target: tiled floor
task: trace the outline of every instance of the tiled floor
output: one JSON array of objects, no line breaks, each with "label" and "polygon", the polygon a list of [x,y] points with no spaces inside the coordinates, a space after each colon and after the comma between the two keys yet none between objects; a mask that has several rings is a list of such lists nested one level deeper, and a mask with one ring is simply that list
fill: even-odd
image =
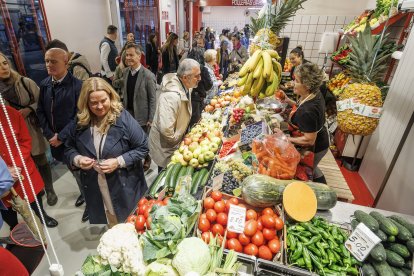
[{"label": "tiled floor", "polygon": [[[68,172],[65,166],[59,165],[52,168],[55,181],[55,189],[59,199],[57,204],[53,207],[45,206],[45,210],[49,215],[58,220],[59,224],[57,228],[48,229],[57,254],[58,258],[64,269],[65,275],[74,275],[80,268],[85,258],[90,254],[96,253],[96,249],[101,235],[105,232],[107,226],[99,225],[92,226],[88,223],[81,223],[81,217],[83,213],[84,207],[82,206],[77,209],[74,205],[75,201],[79,194],[79,191],[75,181],[70,172]],[[49,266],[46,255],[32,276],[43,276],[50,275],[49,270]],[[151,183],[156,175],[157,166],[153,163],[150,171],[147,175],[147,183]],[[5,223],[0,232],[0,236],[8,236],[8,228]],[[56,263],[50,244],[48,248],[48,253],[53,263]],[[44,204],[46,205],[45,199]]]}]

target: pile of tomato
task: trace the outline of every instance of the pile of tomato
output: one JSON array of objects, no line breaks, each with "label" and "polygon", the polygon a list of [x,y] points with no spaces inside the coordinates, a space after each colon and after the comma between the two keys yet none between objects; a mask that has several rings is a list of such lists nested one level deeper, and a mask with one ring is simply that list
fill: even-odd
[{"label": "pile of tomato", "polygon": [[141,234],[147,229],[150,229],[152,220],[151,216],[149,214],[154,204],[155,205],[162,206],[166,206],[168,202],[169,198],[170,197],[166,197],[162,200],[158,200],[152,199],[149,200],[145,198],[141,198],[139,202],[138,203],[136,211],[136,215],[131,215],[127,218],[127,222],[135,225],[135,228],[138,233]]},{"label": "pile of tomato", "polygon": [[[280,249],[280,242],[276,231],[282,230],[284,225],[283,220],[270,208],[266,208],[259,212],[249,209],[236,198],[232,197],[227,200],[223,200],[223,194],[219,191],[213,191],[210,196],[205,198],[203,202],[203,212],[200,216],[198,224],[198,228],[202,233],[201,237],[208,244],[211,236],[216,236],[221,243],[226,231],[226,241],[225,248],[234,250],[238,252],[259,257],[266,260],[272,260],[276,254]],[[226,230],[227,226],[228,214],[231,204],[246,208],[246,220],[244,232],[239,234]]]}]

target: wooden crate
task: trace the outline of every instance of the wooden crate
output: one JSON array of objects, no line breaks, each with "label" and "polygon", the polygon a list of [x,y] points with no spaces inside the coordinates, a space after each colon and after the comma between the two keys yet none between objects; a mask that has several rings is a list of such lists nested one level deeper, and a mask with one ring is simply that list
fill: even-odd
[{"label": "wooden crate", "polygon": [[320,162],[318,166],[323,173],[326,179],[328,186],[329,186],[336,191],[339,200],[350,202],[354,201],[354,197],[346,181],[341,172],[331,151],[329,149],[327,153]]}]

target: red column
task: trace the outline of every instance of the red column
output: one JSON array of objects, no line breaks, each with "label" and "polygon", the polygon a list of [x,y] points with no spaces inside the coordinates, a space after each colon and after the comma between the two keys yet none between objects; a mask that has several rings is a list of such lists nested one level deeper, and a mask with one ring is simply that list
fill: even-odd
[{"label": "red column", "polygon": [[199,30],[202,25],[202,13],[199,8],[200,6],[199,1],[198,1],[193,4],[193,33]]}]

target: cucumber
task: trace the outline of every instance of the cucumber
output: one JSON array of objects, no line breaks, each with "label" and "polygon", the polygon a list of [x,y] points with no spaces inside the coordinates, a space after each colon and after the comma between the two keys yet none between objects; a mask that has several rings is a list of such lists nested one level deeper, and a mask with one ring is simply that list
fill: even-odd
[{"label": "cucumber", "polygon": [[171,176],[173,170],[175,165],[178,165],[176,164],[171,164],[168,168],[167,166],[165,177],[165,187],[167,188],[166,193],[168,196],[168,189]]},{"label": "cucumber", "polygon": [[387,241],[388,237],[387,236],[383,231],[379,229],[379,230],[374,233],[381,239],[381,241],[385,242],[383,241]]},{"label": "cucumber", "polygon": [[395,276],[406,276],[406,275],[401,269],[394,267],[391,266],[391,268]]},{"label": "cucumber", "polygon": [[380,229],[386,233],[388,235],[397,236],[398,234],[398,229],[392,221],[388,218],[376,211],[373,211],[369,214],[377,220],[380,226]]},{"label": "cucumber", "polygon": [[[166,170],[163,170],[157,177],[151,186],[149,190],[149,195],[153,198],[161,187],[160,186],[164,177],[166,173]],[[165,182],[164,183],[165,185]]]},{"label": "cucumber", "polygon": [[357,227],[360,222],[358,220],[354,219],[352,219],[351,224],[352,231],[353,229],[354,231],[356,227]]},{"label": "cucumber", "polygon": [[194,167],[190,166],[188,166],[185,174],[186,175],[192,176],[194,172]]},{"label": "cucumber", "polygon": [[191,192],[192,195],[196,194],[200,185],[201,182],[204,178],[207,173],[208,175],[208,173],[207,169],[204,168],[199,171],[197,178],[194,183],[194,185],[192,185]]},{"label": "cucumber", "polygon": [[191,186],[190,193],[193,194],[193,192],[196,186],[196,184],[199,178],[200,174],[201,171],[199,171],[195,172],[192,176],[192,182]]},{"label": "cucumber", "polygon": [[362,267],[362,271],[364,276],[376,276],[378,275],[373,266],[369,263],[365,263]]},{"label": "cucumber", "polygon": [[177,163],[173,165],[169,179],[166,179],[167,183],[167,192],[168,196],[172,196],[174,194],[176,183],[177,185],[177,177],[180,170],[182,166],[180,163]]},{"label": "cucumber", "polygon": [[210,175],[209,174],[208,170],[207,172],[201,180],[200,184],[202,188],[203,187],[206,185]]},{"label": "cucumber", "polygon": [[386,249],[386,259],[388,264],[397,267],[403,267],[405,263],[403,258],[398,254],[390,250]]},{"label": "cucumber", "polygon": [[411,223],[404,218],[401,217],[397,215],[392,215],[390,218],[394,220],[402,225],[409,230],[413,237],[414,237],[414,224],[412,223]]},{"label": "cucumber", "polygon": [[407,247],[406,246],[401,244],[395,243],[396,244],[392,244],[387,248],[390,250],[398,254],[399,255],[404,258],[408,258],[410,255],[410,253]]},{"label": "cucumber", "polygon": [[398,233],[397,238],[402,241],[408,241],[412,236],[411,232],[405,227],[403,225],[392,219],[391,220],[395,225],[398,229]]},{"label": "cucumber", "polygon": [[374,247],[370,253],[370,255],[372,258],[374,260],[378,262],[382,262],[386,260],[387,257],[385,249],[381,243],[379,243]]},{"label": "cucumber", "polygon": [[373,265],[379,276],[393,276],[394,274],[391,268],[388,264],[388,263],[384,261],[382,262],[374,262]]},{"label": "cucumber", "polygon": [[393,235],[389,236],[388,235],[387,241],[391,243],[395,242],[396,241],[395,236],[391,236]]},{"label": "cucumber", "polygon": [[371,231],[376,232],[379,228],[379,223],[375,218],[364,212],[360,210],[356,210],[354,213],[355,218],[360,222],[364,223]]},{"label": "cucumber", "polygon": [[406,242],[406,245],[409,251],[413,254],[414,254],[414,238],[410,239],[410,240]]},{"label": "cucumber", "polygon": [[185,175],[187,171],[187,167],[185,166],[183,166],[179,171],[179,173],[178,173],[176,181],[178,182],[180,178],[181,177]]}]

